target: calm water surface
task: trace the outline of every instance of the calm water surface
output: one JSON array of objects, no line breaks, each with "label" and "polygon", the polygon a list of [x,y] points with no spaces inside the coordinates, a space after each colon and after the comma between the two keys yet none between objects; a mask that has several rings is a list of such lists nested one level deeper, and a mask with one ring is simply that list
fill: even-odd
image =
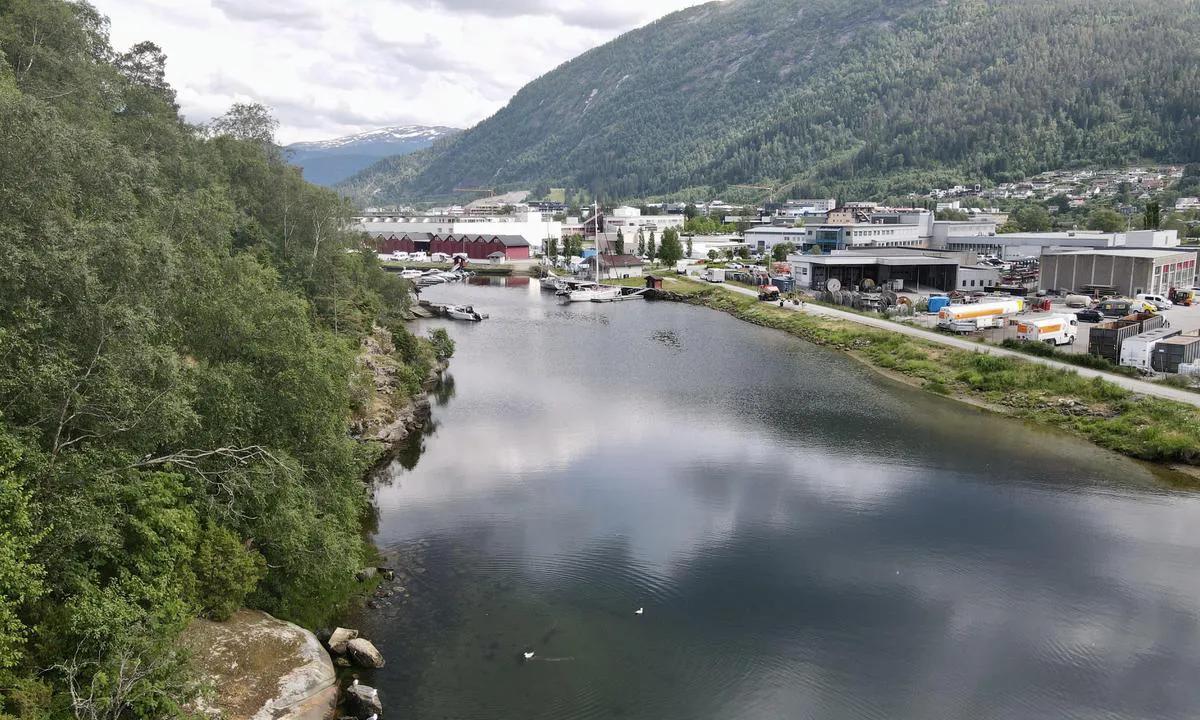
[{"label": "calm water surface", "polygon": [[[412,581],[417,601],[349,619],[378,644],[390,664],[373,676],[391,717],[424,719],[515,718],[740,719],[775,718],[1175,718],[1200,717],[1200,503],[1194,495],[1169,491],[1148,468],[1082,444],[885,381],[841,356],[704,309],[644,302],[560,305],[534,286],[449,286],[424,293],[431,300],[473,303],[492,317],[480,324],[427,323],[449,328],[457,343],[453,381],[419,454],[388,468],[380,480],[378,545],[385,551],[427,546],[427,572]],[[532,663],[516,659],[527,645],[537,652]]]}]

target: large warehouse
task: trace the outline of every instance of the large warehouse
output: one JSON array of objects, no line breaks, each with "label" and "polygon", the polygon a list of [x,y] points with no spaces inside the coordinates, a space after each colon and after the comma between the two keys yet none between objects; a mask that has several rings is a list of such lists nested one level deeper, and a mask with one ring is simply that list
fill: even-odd
[{"label": "large warehouse", "polygon": [[900,254],[875,254],[843,252],[829,255],[815,255],[794,254],[789,257],[797,287],[803,289],[824,290],[829,279],[836,279],[845,287],[856,286],[867,278],[881,285],[900,279],[904,290],[919,287],[932,287],[946,292],[956,289],[959,264],[958,259],[912,253]]},{"label": "large warehouse", "polygon": [[1039,286],[1044,290],[1084,291],[1084,286],[1105,286],[1115,288],[1118,293],[1130,296],[1142,293],[1164,294],[1174,287],[1192,287],[1196,278],[1196,253],[1184,251],[1136,249],[1109,249],[1048,253],[1041,256]]}]

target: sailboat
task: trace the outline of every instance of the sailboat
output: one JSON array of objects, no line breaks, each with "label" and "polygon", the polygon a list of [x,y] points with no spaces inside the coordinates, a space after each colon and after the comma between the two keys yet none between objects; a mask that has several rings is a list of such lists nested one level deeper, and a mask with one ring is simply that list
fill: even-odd
[{"label": "sailboat", "polygon": [[[566,294],[570,302],[605,302],[614,300],[620,297],[622,291],[620,287],[603,285],[599,282],[601,277],[599,243],[598,241],[594,257],[595,261],[595,282],[581,283]],[[598,219],[598,208],[594,202],[592,218],[597,219],[596,235],[599,236]]]}]

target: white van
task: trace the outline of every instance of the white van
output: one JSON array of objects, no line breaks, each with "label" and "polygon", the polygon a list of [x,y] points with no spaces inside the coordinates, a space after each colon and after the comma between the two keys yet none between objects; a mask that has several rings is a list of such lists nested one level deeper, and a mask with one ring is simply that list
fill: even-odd
[{"label": "white van", "polygon": [[1158,310],[1164,310],[1173,306],[1172,302],[1164,296],[1155,294],[1147,294],[1144,293],[1136,295],[1136,299],[1153,304]]}]

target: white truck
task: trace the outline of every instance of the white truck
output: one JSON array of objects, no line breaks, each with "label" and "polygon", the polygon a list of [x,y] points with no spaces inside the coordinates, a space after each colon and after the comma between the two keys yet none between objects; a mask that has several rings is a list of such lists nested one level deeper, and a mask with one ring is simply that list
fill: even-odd
[{"label": "white truck", "polygon": [[982,329],[1002,325],[1006,318],[1024,311],[1024,302],[1020,297],[1009,300],[971,304],[949,305],[941,309],[938,314],[938,326],[955,332],[972,332]]},{"label": "white truck", "polygon": [[1072,316],[1050,316],[1043,318],[1028,320],[1023,320],[1017,324],[1017,339],[1023,341],[1042,342],[1054,345],[1065,345],[1074,343],[1078,333],[1078,320]]},{"label": "white truck", "polygon": [[721,283],[725,281],[725,268],[708,268],[702,276],[703,279],[709,282],[717,283]]}]

